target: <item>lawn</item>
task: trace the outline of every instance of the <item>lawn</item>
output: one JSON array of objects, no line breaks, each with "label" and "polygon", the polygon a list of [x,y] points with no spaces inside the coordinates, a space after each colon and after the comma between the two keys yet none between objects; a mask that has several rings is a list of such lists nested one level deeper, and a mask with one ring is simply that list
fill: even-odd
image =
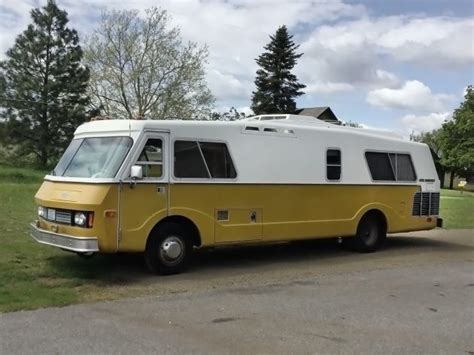
[{"label": "lawn", "polygon": [[450,229],[457,228],[474,228],[474,193],[472,192],[443,189],[441,192],[441,216],[444,221],[444,228]]},{"label": "lawn", "polygon": [[[165,286],[165,282],[148,274],[139,255],[100,255],[90,260],[83,260],[73,254],[37,244],[28,235],[30,222],[36,218],[36,208],[33,201],[33,197],[40,184],[45,172],[14,168],[0,167],[0,312],[39,308],[50,306],[59,306],[76,303],[160,293]],[[446,228],[474,228],[474,193],[442,190],[441,212]]]},{"label": "lawn", "polygon": [[[143,280],[150,277],[147,273],[138,256],[99,256],[90,260],[82,260],[74,254],[37,244],[29,236],[29,223],[36,218],[36,208],[34,204],[33,197],[45,173],[26,169],[0,167],[0,312],[39,308],[50,306],[60,306],[74,303],[121,297],[125,290],[123,286],[136,284],[141,290],[140,294],[144,294]],[[135,287],[129,287],[126,292],[133,291]]]}]

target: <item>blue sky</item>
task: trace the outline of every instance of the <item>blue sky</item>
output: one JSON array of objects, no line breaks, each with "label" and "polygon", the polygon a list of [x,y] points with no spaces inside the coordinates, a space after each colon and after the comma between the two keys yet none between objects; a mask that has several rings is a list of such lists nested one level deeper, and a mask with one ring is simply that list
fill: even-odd
[{"label": "blue sky", "polygon": [[[248,112],[255,73],[257,67],[254,61],[277,28],[282,24],[286,24],[304,54],[294,71],[302,82],[307,85],[306,92],[298,101],[299,107],[330,106],[341,120],[358,122],[373,127],[391,129],[407,135],[412,131],[419,132],[438,128],[459,104],[467,85],[474,83],[474,0],[387,0],[347,1],[331,0],[259,1],[241,0],[219,1],[178,0],[88,1],[58,0],[58,5],[69,12],[70,26],[76,28],[82,37],[86,37],[96,26],[103,8],[137,9],[143,13],[144,9],[155,5],[166,9],[172,17],[172,25],[180,27],[183,38],[209,47],[209,62],[207,68],[207,81],[216,98],[216,110],[227,110],[231,105]],[[3,0],[0,4],[0,57],[13,44],[15,36],[27,27],[30,9],[45,2],[25,0]]]}]

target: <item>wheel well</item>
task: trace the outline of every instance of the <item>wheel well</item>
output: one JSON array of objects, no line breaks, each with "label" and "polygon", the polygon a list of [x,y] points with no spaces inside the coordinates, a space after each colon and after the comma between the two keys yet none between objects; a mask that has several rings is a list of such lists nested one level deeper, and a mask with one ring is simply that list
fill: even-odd
[{"label": "wheel well", "polygon": [[199,231],[196,225],[189,219],[185,217],[181,216],[170,216],[163,219],[155,225],[150,234],[150,235],[163,225],[169,223],[177,223],[185,229],[187,235],[191,238],[193,246],[201,246],[201,240]]},{"label": "wheel well", "polygon": [[364,215],[363,215],[361,219],[367,216],[375,219],[379,222],[383,229],[384,233],[386,233],[388,229],[387,219],[382,211],[375,209],[367,211]]}]

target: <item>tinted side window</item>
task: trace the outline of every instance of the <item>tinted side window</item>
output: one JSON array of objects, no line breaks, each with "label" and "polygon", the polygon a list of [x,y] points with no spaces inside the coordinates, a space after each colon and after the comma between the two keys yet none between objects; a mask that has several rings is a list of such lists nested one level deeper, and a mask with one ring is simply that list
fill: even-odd
[{"label": "tinted side window", "polygon": [[327,179],[330,180],[339,180],[341,175],[341,154],[340,150],[332,149],[328,149],[327,152],[326,162],[327,164]]},{"label": "tinted side window", "polygon": [[373,180],[388,181],[394,181],[395,177],[391,162],[387,153],[367,152],[365,154],[371,175]]},{"label": "tinted side window", "polygon": [[416,176],[410,155],[408,154],[397,154],[397,163],[396,167],[397,173],[397,180],[404,181],[416,181]]},{"label": "tinted side window", "polygon": [[222,143],[200,142],[199,144],[200,146],[212,178],[236,178],[236,172],[234,166],[227,148],[226,144]]},{"label": "tinted side window", "polygon": [[176,141],[174,144],[174,176],[180,178],[209,178],[209,175],[199,148],[197,142],[189,141]]}]

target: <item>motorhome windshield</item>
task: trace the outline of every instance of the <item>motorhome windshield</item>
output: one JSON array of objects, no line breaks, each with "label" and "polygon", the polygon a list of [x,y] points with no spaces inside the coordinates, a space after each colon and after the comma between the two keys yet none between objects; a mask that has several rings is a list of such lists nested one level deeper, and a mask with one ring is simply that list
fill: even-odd
[{"label": "motorhome windshield", "polygon": [[66,150],[53,172],[54,175],[67,177],[90,178],[110,178],[115,177],[133,142],[130,137],[95,137],[91,138],[74,139]]}]

